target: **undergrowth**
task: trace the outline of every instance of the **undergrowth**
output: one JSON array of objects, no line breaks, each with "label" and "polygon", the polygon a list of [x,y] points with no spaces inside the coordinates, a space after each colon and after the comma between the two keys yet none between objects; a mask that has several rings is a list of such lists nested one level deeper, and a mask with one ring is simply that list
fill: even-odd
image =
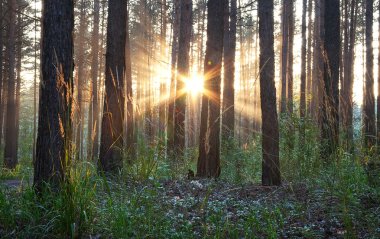
[{"label": "undergrowth", "polygon": [[[301,142],[298,133],[292,133],[287,121],[281,121],[281,169],[284,186],[281,193],[276,189],[270,194],[266,193],[266,188],[256,187],[264,196],[253,191],[254,197],[241,190],[250,185],[258,185],[261,177],[261,140],[259,135],[243,146],[231,141],[228,146],[222,146],[222,174],[219,180],[194,181],[186,180],[186,175],[189,169],[195,171],[197,150],[190,148],[182,162],[166,158],[162,142],[146,145],[140,141],[138,155],[132,165],[126,164],[123,171],[115,178],[108,178],[98,174],[94,164],[87,162],[77,162],[70,170],[69,176],[59,192],[55,192],[46,187],[46,191],[37,195],[27,179],[18,187],[0,186],[0,238],[87,238],[91,237],[120,238],[273,238],[286,237],[321,238],[333,235],[346,238],[380,238],[380,192],[379,185],[369,183],[366,166],[363,162],[363,154],[349,154],[340,149],[335,159],[328,163],[321,162],[319,158],[318,131],[311,121],[302,122],[306,127],[305,136],[308,140]],[[31,167],[22,165],[14,171],[0,170],[0,180],[31,178]],[[196,190],[194,196],[184,196],[180,185],[186,185]],[[296,117],[291,120],[294,128],[301,123]],[[168,186],[178,184],[175,191]],[[223,190],[223,185],[233,185]],[[217,200],[218,192],[223,194]],[[197,191],[204,193],[198,197]]]}]

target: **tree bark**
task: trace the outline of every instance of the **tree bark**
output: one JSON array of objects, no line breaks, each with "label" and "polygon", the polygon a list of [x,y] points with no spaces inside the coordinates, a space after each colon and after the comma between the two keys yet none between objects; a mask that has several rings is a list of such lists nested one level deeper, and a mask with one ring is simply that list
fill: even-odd
[{"label": "tree bark", "polygon": [[261,97],[262,119],[262,152],[263,156],[262,169],[262,184],[268,186],[281,184],[281,179],[279,159],[279,132],[276,103],[276,92],[274,78],[275,74],[274,70],[275,66],[274,43],[274,28],[273,5],[273,0],[258,0],[259,27],[260,49],[260,83]]},{"label": "tree bark", "polygon": [[[303,0],[302,21],[302,31],[301,29],[302,35],[301,57],[301,74],[300,101],[300,117],[301,121],[300,134],[300,138],[304,140],[305,134],[305,130],[303,121],[304,121],[306,114],[306,43],[306,16],[307,4],[307,0]],[[301,139],[301,145],[303,141]]]},{"label": "tree bark", "polygon": [[99,96],[98,83],[99,47],[99,33],[100,11],[100,0],[94,0],[94,4],[93,15],[94,15],[92,36],[91,49],[92,55],[91,70],[92,92],[91,103],[92,111],[91,109],[92,117],[92,124],[87,127],[91,128],[90,135],[90,146],[88,152],[90,153],[90,157],[93,161],[98,158],[99,144],[99,131],[98,133],[99,125],[99,99],[98,94]]},{"label": "tree bark", "polygon": [[6,126],[5,144],[4,153],[4,167],[10,169],[14,169],[18,163],[17,155],[16,140],[16,126],[15,122],[16,118],[15,86],[16,81],[15,76],[16,59],[15,56],[15,25],[16,19],[17,5],[16,0],[8,0],[8,7],[9,23],[13,23],[8,25],[8,36],[7,49],[6,53],[7,55],[8,67],[7,71],[8,75],[8,86],[7,103]]},{"label": "tree bark", "polygon": [[66,169],[70,162],[70,141],[72,138],[71,115],[73,91],[73,40],[74,18],[74,2],[71,0],[58,1],[44,0],[43,5],[41,59],[41,74],[38,129],[38,133],[36,151],[36,160],[34,164],[34,185],[39,191],[46,181],[54,186],[58,187],[65,177]]},{"label": "tree bark", "polygon": [[340,9],[339,0],[326,0],[324,3],[324,29],[321,31],[324,31],[324,65],[323,86],[321,112],[321,157],[326,160],[332,156],[336,151],[339,145],[339,87],[340,43]]},{"label": "tree bark", "polygon": [[365,32],[366,36],[366,72],[364,94],[364,107],[363,111],[364,131],[364,145],[366,149],[370,150],[376,143],[376,135],[375,112],[374,82],[373,72],[374,62],[373,45],[372,47],[373,37],[373,29],[372,31],[373,23],[373,0],[366,0],[365,19],[366,28]]},{"label": "tree bark", "polygon": [[124,144],[123,133],[124,113],[125,97],[124,99],[125,66],[125,53],[126,39],[127,5],[125,0],[110,0],[108,6],[107,42],[105,76],[105,94],[103,112],[102,129],[101,134],[100,151],[99,170],[108,173],[115,173],[122,169],[123,163],[122,151]]},{"label": "tree bark", "polygon": [[[237,0],[231,0],[231,8],[230,12],[226,12],[227,17],[225,21],[225,33],[224,40],[225,38],[224,47],[224,77],[223,100],[223,109],[222,128],[223,140],[226,142],[233,139],[234,135],[235,113],[235,91],[234,87],[235,81],[235,58],[236,46],[237,4]],[[228,20],[230,17],[230,23]]]},{"label": "tree bark", "polygon": [[174,147],[174,112],[176,93],[176,71],[177,67],[178,49],[178,40],[180,21],[180,0],[174,0],[173,21],[173,36],[172,41],[171,64],[171,74],[170,95],[168,107],[167,134],[167,148],[169,153],[173,153]]},{"label": "tree bark", "polygon": [[184,156],[185,142],[185,126],[186,104],[186,100],[185,81],[189,76],[189,71],[190,63],[189,59],[190,47],[191,34],[192,26],[192,0],[182,0],[181,5],[180,30],[179,34],[178,57],[178,62],[177,69],[178,73],[176,78],[176,95],[174,117],[174,129],[175,155],[180,158]]},{"label": "tree bark", "polygon": [[206,89],[206,94],[209,108],[207,124],[208,125],[205,136],[205,140],[200,137],[200,144],[204,143],[204,146],[200,145],[200,147],[204,147],[204,151],[206,154],[206,158],[204,155],[200,155],[199,160],[205,160],[203,161],[198,161],[197,175],[200,177],[219,177],[221,171],[220,166],[220,129],[221,85],[221,75],[223,52],[224,24],[224,16],[226,0],[209,0],[207,5],[208,9],[207,34],[206,54],[204,67],[205,71]]}]

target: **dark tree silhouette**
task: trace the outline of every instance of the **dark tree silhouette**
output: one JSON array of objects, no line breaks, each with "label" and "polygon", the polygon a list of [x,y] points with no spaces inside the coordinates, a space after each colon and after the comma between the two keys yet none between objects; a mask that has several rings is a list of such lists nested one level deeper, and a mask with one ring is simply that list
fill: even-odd
[{"label": "dark tree silhouette", "polygon": [[[202,177],[219,177],[221,171],[220,166],[220,121],[221,91],[221,73],[223,53],[224,21],[225,4],[227,4],[227,0],[209,0],[207,4],[208,11],[207,34],[207,38],[205,62],[204,66],[206,83],[205,93],[207,97],[207,103],[202,99],[202,104],[206,103],[207,105],[202,105],[202,113],[208,106],[208,118],[207,123],[204,122],[205,120],[203,115],[201,124],[208,124],[207,125],[206,133],[200,135],[200,148],[204,146],[204,149],[200,149],[200,153],[198,161],[197,176]],[[201,131],[204,129],[204,125],[202,125]]]},{"label": "dark tree silhouette", "polygon": [[321,144],[321,157],[325,159],[330,157],[336,150],[339,145],[339,86],[340,42],[340,9],[339,0],[329,0],[324,2],[324,8],[322,5],[324,12],[323,29],[320,30],[324,32],[323,42],[324,44],[323,58],[324,66],[322,95],[321,110]]},{"label": "dark tree silhouette", "polygon": [[127,13],[127,5],[125,0],[110,0],[108,4],[107,45],[106,54],[105,79],[105,92],[101,136],[99,162],[99,169],[105,172],[114,173],[122,169],[123,161],[122,153],[124,145],[123,132],[125,97],[124,97],[125,67],[125,52],[127,32],[126,33]]},{"label": "dark tree silhouette", "polygon": [[276,103],[276,92],[274,78],[274,30],[273,7],[273,0],[258,0],[259,27],[260,49],[260,84],[261,98],[262,120],[262,151],[263,155],[262,170],[262,185],[281,185],[281,178],[279,160],[279,132]]},{"label": "dark tree silhouette", "polygon": [[48,182],[57,187],[64,179],[66,167],[70,162],[70,140],[72,136],[71,117],[73,85],[73,40],[74,18],[74,4],[73,0],[56,1],[46,0],[43,3],[41,59],[41,74],[39,110],[38,133],[36,149],[36,160],[34,163],[34,184],[38,191],[43,186],[43,182]]}]

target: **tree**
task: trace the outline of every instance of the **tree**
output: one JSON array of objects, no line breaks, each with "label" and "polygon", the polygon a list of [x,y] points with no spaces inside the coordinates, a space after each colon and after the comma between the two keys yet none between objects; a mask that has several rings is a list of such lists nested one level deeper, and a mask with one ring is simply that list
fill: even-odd
[{"label": "tree", "polygon": [[281,57],[281,103],[280,110],[281,114],[285,113],[286,112],[287,102],[286,96],[287,78],[288,61],[289,35],[289,13],[290,1],[293,1],[291,0],[283,0],[282,3],[282,20],[281,24],[282,30],[282,36]]},{"label": "tree", "polygon": [[[301,57],[301,74],[300,101],[300,116],[301,120],[304,120],[306,113],[306,16],[307,4],[307,0],[303,0],[302,11],[302,28],[301,32],[302,36]],[[303,125],[301,125],[300,132],[300,137],[304,139],[305,130]]]},{"label": "tree", "polygon": [[323,29],[319,29],[324,32],[323,43],[323,62],[324,66],[323,77],[322,99],[321,106],[321,126],[321,157],[326,159],[336,152],[336,150],[339,145],[339,79],[340,35],[340,7],[339,0],[328,0],[323,3],[322,8],[324,12]]},{"label": "tree", "polygon": [[[237,0],[231,0],[231,8],[230,13],[226,11],[227,16],[225,20],[224,53],[224,77],[223,100],[223,111],[222,126],[223,140],[226,142],[232,139],[234,135],[235,113],[234,102],[235,94],[234,86],[235,82],[235,59],[236,45],[237,11]],[[228,4],[226,4],[227,8],[228,10]],[[227,20],[230,19],[230,21]]]},{"label": "tree", "polygon": [[273,0],[258,0],[259,27],[260,49],[260,84],[261,98],[262,120],[262,151],[263,155],[262,170],[262,185],[281,185],[281,178],[279,160],[279,131],[276,104],[276,92],[274,78],[274,30],[273,7]]},{"label": "tree", "polygon": [[16,123],[15,125],[16,117],[15,85],[16,81],[15,72],[16,63],[15,50],[15,39],[16,35],[15,32],[16,28],[15,24],[10,24],[16,22],[16,18],[17,4],[16,0],[8,0],[8,13],[9,17],[8,32],[8,37],[6,54],[6,58],[8,62],[7,75],[8,73],[8,86],[7,103],[6,126],[5,142],[4,155],[4,168],[14,169],[18,162],[17,156],[16,139]]},{"label": "tree", "polygon": [[126,1],[122,0],[110,0],[108,4],[107,44],[106,54],[105,77],[105,92],[102,123],[99,162],[99,170],[109,173],[115,173],[121,169],[123,163],[122,152],[124,144],[123,135],[124,109],[125,101],[124,97],[125,65],[125,50],[127,33],[126,30],[127,14]]},{"label": "tree", "polygon": [[[202,105],[202,113],[208,106],[207,132],[200,135],[200,148],[203,147],[200,151],[197,168],[197,176],[202,177],[219,177],[221,171],[220,166],[220,128],[221,84],[221,75],[223,52],[224,22],[225,5],[229,2],[225,0],[209,0],[207,4],[208,11],[207,32],[207,38],[205,62],[204,66],[206,86],[204,94],[207,96],[207,105]],[[201,124],[205,123],[204,115],[202,116]],[[206,126],[201,125],[201,130]],[[206,103],[202,99],[202,104]]]},{"label": "tree", "polygon": [[172,41],[171,64],[171,72],[170,93],[170,97],[168,106],[167,133],[167,147],[170,154],[174,149],[174,112],[176,93],[176,72],[178,53],[178,39],[180,23],[180,0],[174,0],[173,15],[173,34]]},{"label": "tree", "polygon": [[179,40],[178,51],[178,60],[177,71],[178,71],[176,83],[176,95],[174,117],[174,131],[175,153],[176,156],[180,157],[183,155],[185,146],[185,126],[186,104],[185,80],[189,77],[189,73],[190,61],[189,59],[191,34],[192,26],[192,0],[181,0],[181,8]]},{"label": "tree", "polygon": [[3,96],[4,83],[3,74],[3,59],[4,61],[3,55],[4,57],[3,53],[4,41],[3,42],[4,37],[3,30],[2,30],[4,26],[3,25],[3,15],[4,17],[3,8],[3,1],[1,1],[0,4],[0,50],[0,145],[2,145],[3,129]]},{"label": "tree", "polygon": [[93,17],[94,15],[93,23],[93,27],[91,45],[91,51],[92,55],[91,64],[91,71],[92,91],[91,104],[90,104],[92,116],[91,115],[92,120],[91,125],[87,126],[90,128],[89,135],[89,146],[90,146],[88,151],[91,159],[95,160],[98,156],[99,146],[99,102],[98,93],[99,95],[98,85],[98,81],[99,49],[99,33],[100,11],[100,0],[95,0],[94,2]]},{"label": "tree", "polygon": [[365,148],[370,149],[376,144],[376,135],[375,112],[374,82],[373,72],[374,60],[373,48],[372,44],[373,38],[373,0],[366,0],[365,19],[366,50],[366,66],[364,94],[363,116],[364,126],[364,144]]},{"label": "tree", "polygon": [[126,121],[126,129],[127,133],[126,138],[127,152],[129,159],[135,158],[136,153],[136,149],[137,145],[135,136],[134,121],[133,98],[132,81],[132,77],[131,54],[131,50],[129,34],[129,14],[127,10],[127,19],[126,30],[127,34],[126,39],[125,58],[126,64],[125,74],[126,80],[126,104],[127,108]]},{"label": "tree", "polygon": [[65,171],[67,166],[70,162],[70,142],[72,135],[71,116],[73,89],[73,40],[74,18],[74,4],[73,0],[58,1],[44,0],[43,5],[42,19],[41,72],[38,132],[36,151],[36,160],[34,163],[34,185],[38,191],[40,190],[44,182],[48,182],[57,187],[65,179]]},{"label": "tree", "polygon": [[77,60],[76,65],[77,63],[77,73],[78,87],[77,94],[78,92],[77,105],[77,112],[76,142],[76,146],[77,154],[79,158],[83,158],[83,143],[84,113],[84,90],[86,81],[85,74],[86,69],[85,62],[85,37],[87,29],[86,18],[86,3],[84,0],[80,0],[79,5],[79,26],[77,39],[78,43],[77,56],[76,55]]},{"label": "tree", "polygon": [[353,78],[354,70],[354,53],[356,38],[356,30],[358,11],[358,0],[352,0],[350,5],[349,1],[345,1],[344,8],[344,33],[343,62],[343,76],[341,88],[341,97],[342,101],[340,103],[341,108],[342,122],[343,140],[342,145],[347,149],[352,152],[354,148],[353,139],[353,86],[354,76]]}]

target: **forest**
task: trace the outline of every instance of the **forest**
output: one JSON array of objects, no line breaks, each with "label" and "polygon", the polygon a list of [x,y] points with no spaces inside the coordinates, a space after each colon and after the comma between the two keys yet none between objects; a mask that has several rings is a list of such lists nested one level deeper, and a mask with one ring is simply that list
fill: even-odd
[{"label": "forest", "polygon": [[307,238],[380,238],[380,0],[0,0],[0,238]]}]

